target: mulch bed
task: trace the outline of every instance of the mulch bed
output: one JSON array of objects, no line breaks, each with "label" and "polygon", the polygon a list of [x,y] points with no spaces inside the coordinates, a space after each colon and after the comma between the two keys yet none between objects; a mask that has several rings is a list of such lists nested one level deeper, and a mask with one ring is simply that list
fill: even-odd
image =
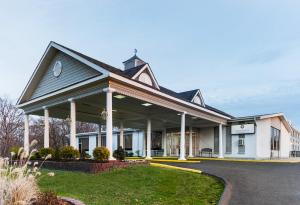
[{"label": "mulch bed", "polygon": [[[124,168],[131,166],[143,165],[147,165],[150,163],[146,161],[121,161],[115,160],[104,162],[100,162],[93,160],[63,160],[61,161],[45,161],[42,167],[43,168],[50,169],[54,169],[70,171],[79,171],[89,173],[96,173],[108,171],[115,169]],[[38,160],[39,164],[42,162]]]}]

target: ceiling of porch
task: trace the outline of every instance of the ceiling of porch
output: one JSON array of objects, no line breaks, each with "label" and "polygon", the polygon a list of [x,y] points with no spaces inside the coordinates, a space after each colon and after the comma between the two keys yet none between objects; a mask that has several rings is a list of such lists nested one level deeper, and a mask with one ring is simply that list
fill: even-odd
[{"label": "ceiling of porch", "polygon": [[[125,96],[126,97],[121,99],[115,98],[119,93],[113,93],[113,123],[117,128],[122,120],[125,128],[146,129],[147,119],[151,119],[153,130],[159,130],[165,128],[179,128],[181,123],[181,117],[178,112],[173,110],[152,104],[151,106],[145,106],[142,104],[148,103],[131,97]],[[76,100],[76,105],[77,121],[87,122],[101,124],[105,125],[105,121],[101,117],[101,112],[105,109],[106,101],[106,93],[99,93],[101,94],[94,95]],[[47,108],[49,109],[50,117],[65,119],[70,116],[70,103],[67,102],[56,106]],[[186,126],[191,126],[200,128],[203,127],[208,127],[217,126],[216,123],[206,120],[186,115]],[[43,116],[43,109],[32,114]]]}]

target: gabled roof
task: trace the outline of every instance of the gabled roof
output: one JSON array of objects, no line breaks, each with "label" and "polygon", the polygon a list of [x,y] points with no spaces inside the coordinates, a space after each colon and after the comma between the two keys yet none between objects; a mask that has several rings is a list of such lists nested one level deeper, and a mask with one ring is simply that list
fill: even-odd
[{"label": "gabled roof", "polygon": [[137,59],[141,61],[142,61],[144,60],[140,59],[136,54],[127,60],[122,63],[125,63],[129,61],[131,61]]},{"label": "gabled roof", "polygon": [[[191,101],[195,95],[200,90],[195,90],[179,93],[173,91],[169,89],[159,86],[148,63],[132,68],[126,70],[122,70],[107,64],[98,60],[85,55],[79,52],[59,44],[55,42],[51,41],[46,50],[38,65],[30,79],[17,103],[19,105],[23,103],[24,96],[28,94],[32,87],[34,83],[33,82],[37,80],[39,76],[37,73],[41,72],[41,65],[46,57],[52,53],[54,49],[61,51],[65,53],[96,70],[102,73],[103,75],[108,76],[110,72],[131,80],[138,82],[146,86],[151,87],[161,92],[177,99],[187,101],[185,102],[191,103],[200,107],[206,108],[207,110],[212,111],[227,117],[232,118],[232,116],[228,114],[210,106],[203,107],[203,106],[196,104]],[[150,86],[138,81],[135,77],[136,77],[143,71],[147,68],[151,76],[155,83],[155,87]]]},{"label": "gabled roof", "polygon": [[195,90],[186,91],[184,92],[180,92],[179,95],[183,97],[185,99],[189,101],[192,101],[196,94],[198,93],[199,89],[195,89]]},{"label": "gabled roof", "polygon": [[143,68],[146,64],[141,64],[143,65],[140,65],[136,67],[131,68],[123,71],[124,74],[131,78]]}]

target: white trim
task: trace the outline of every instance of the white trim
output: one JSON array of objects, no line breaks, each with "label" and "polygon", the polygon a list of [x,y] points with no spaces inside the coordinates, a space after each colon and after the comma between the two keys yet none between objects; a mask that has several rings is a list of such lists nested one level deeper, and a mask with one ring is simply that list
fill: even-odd
[{"label": "white trim", "polygon": [[35,70],[26,86],[18,100],[17,105],[21,102],[30,85],[32,84],[37,73],[40,69],[41,64],[44,60],[48,53],[51,48],[54,48],[76,59],[90,67],[102,73],[102,75],[108,75],[109,72],[105,69],[89,61],[69,50],[61,46],[54,42],[50,42],[46,50],[38,64],[38,65]]},{"label": "white trim", "polygon": [[62,93],[65,92],[69,91],[82,86],[89,84],[102,79],[106,78],[108,76],[102,75],[101,75],[88,80],[82,82],[68,87],[54,92],[37,98],[29,101],[25,103],[17,105],[17,108],[21,108],[32,103],[34,103],[50,97],[52,97]]},{"label": "white trim", "polygon": [[198,94],[201,100],[201,105],[205,107],[205,104],[204,99],[200,90],[199,88],[196,94],[195,94],[191,101],[191,102],[195,102],[194,101],[195,98]]},{"label": "white trim", "polygon": [[153,89],[153,88],[143,85],[142,84],[126,78],[110,72],[109,77],[111,77],[129,84],[143,89],[151,92],[160,96],[165,97],[167,98],[183,104],[199,110],[209,113],[222,118],[227,119],[231,119],[231,118],[215,112],[207,109],[203,107],[198,106],[192,103],[179,99],[169,95],[161,92],[161,91]]},{"label": "white trim", "polygon": [[143,73],[147,68],[153,81],[156,88],[159,89],[160,89],[160,88],[157,81],[156,80],[152,71],[149,65],[148,64],[144,64],[146,65],[141,69],[140,70],[140,71],[135,74],[132,78],[132,79],[136,79],[141,73]]}]

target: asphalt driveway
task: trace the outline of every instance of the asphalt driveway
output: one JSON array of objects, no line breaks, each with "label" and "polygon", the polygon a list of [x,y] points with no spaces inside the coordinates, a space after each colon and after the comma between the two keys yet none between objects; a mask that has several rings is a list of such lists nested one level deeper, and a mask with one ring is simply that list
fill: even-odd
[{"label": "asphalt driveway", "polygon": [[199,163],[165,163],[167,164],[189,168],[199,169],[207,173],[218,176],[228,181],[232,186],[232,194],[229,204],[234,205],[300,205],[300,163],[264,163],[242,162],[214,161],[206,161],[206,160]]}]

